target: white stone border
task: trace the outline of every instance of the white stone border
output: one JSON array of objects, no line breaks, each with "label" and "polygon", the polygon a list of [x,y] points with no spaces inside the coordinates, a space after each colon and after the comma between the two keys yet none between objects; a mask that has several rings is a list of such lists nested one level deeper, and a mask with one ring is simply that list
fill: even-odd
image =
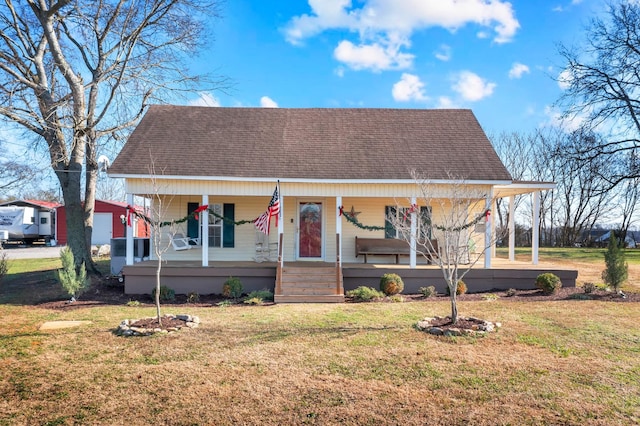
[{"label": "white stone border", "polygon": [[437,316],[435,317],[428,317],[418,322],[416,326],[418,330],[427,332],[434,335],[454,336],[477,335],[482,336],[489,332],[492,332],[501,327],[501,323],[497,322],[492,322],[472,317],[459,317],[459,320],[465,320],[480,323],[473,326],[472,329],[467,329],[454,327],[446,329],[432,325],[432,321],[438,321],[445,318]]},{"label": "white stone border", "polygon": [[[183,327],[169,327],[164,329],[158,328],[150,329],[152,328],[138,327],[131,326],[141,319],[126,319],[121,322],[116,331],[117,335],[126,337],[135,336],[148,336],[157,333],[162,333],[166,334],[178,331]],[[181,320],[185,322],[184,326],[188,328],[197,328],[200,323],[199,317],[185,314],[176,315],[168,314],[163,316],[166,317]]]}]

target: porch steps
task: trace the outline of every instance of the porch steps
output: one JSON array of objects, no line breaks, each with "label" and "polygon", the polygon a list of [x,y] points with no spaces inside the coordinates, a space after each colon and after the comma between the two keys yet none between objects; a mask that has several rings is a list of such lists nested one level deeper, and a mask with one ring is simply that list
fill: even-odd
[{"label": "porch steps", "polygon": [[342,282],[342,274],[337,274],[335,266],[314,266],[304,267],[288,266],[284,265],[280,279],[280,291],[276,293],[274,299],[276,303],[340,303],[344,301],[344,294]]}]

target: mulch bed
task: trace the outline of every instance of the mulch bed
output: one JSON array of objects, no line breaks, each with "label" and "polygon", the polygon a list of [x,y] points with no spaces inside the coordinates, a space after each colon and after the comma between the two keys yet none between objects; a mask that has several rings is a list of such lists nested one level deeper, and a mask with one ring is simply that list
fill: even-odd
[{"label": "mulch bed", "polygon": [[[534,302],[572,300],[596,300],[622,303],[629,302],[640,302],[640,293],[627,293],[626,298],[622,298],[618,294],[599,290],[586,295],[581,287],[568,287],[559,289],[555,294],[547,295],[539,290],[516,290],[515,294],[509,297],[505,291],[498,291],[483,293],[471,293],[458,296],[457,300],[461,302],[490,300],[496,297],[503,301],[527,301]],[[114,279],[105,279],[95,284],[76,301],[71,303],[67,300],[52,301],[35,305],[39,308],[68,310],[106,305],[123,305],[130,301],[136,301],[143,305],[155,305],[150,295],[126,295],[123,291],[123,285]],[[161,302],[164,307],[174,306],[197,307],[215,307],[220,302],[228,300],[221,295],[212,294],[208,295],[200,295],[197,302],[189,302],[186,295],[176,295],[176,300]],[[425,302],[449,299],[443,293],[431,298],[426,298],[420,294],[401,294],[404,302]],[[394,303],[392,299],[386,298],[375,303]],[[240,302],[232,306],[249,306]],[[353,302],[350,298],[346,298],[347,303]],[[274,303],[266,302],[265,307]]]}]

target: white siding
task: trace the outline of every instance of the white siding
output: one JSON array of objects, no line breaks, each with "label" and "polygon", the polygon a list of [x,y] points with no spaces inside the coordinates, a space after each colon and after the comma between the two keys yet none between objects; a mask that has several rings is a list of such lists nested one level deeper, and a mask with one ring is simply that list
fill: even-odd
[{"label": "white siding", "polygon": [[[294,261],[297,256],[297,206],[300,201],[310,201],[323,202],[324,211],[323,234],[324,260],[328,262],[336,262],[336,221],[337,217],[336,194],[342,196],[344,212],[350,212],[352,207],[358,213],[357,220],[366,226],[385,226],[385,206],[395,205],[410,206],[410,196],[417,196],[419,205],[421,197],[414,194],[418,187],[414,184],[298,184],[288,183],[281,185],[284,243],[283,248],[285,261]],[[220,182],[171,180],[166,182],[175,195],[166,195],[165,200],[170,203],[163,221],[184,218],[187,214],[187,202],[201,203],[203,193],[208,195],[210,204],[229,203],[235,205],[235,220],[253,220],[266,210],[275,186],[275,182]],[[209,261],[253,260],[255,256],[255,228],[253,223],[235,226],[235,248],[207,248],[207,242],[203,242],[203,247],[209,251]],[[355,258],[355,236],[384,238],[384,230],[369,231],[358,228],[342,217],[342,244],[343,262],[363,262],[361,257]],[[170,245],[169,234],[177,232],[186,234],[186,222],[171,229],[165,226],[162,231],[163,244],[169,247],[162,257],[168,260],[190,259],[201,260],[201,247],[176,252]],[[144,181],[130,178],[127,182],[127,192],[142,196],[148,189]],[[273,218],[270,239],[277,243],[278,231]],[[443,210],[434,203],[433,210],[434,219],[443,214]],[[392,262],[393,258],[379,257],[379,261]],[[401,263],[408,263],[408,258],[401,258]],[[482,245],[482,236],[476,241]]]}]

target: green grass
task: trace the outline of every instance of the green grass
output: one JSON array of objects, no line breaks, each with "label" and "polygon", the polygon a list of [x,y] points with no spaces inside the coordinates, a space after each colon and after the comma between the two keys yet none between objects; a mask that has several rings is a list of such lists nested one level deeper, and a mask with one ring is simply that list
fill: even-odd
[{"label": "green grass", "polygon": [[[636,304],[593,302],[460,302],[460,313],[501,321],[504,326],[496,333],[484,338],[439,338],[415,330],[414,323],[425,316],[447,314],[448,301],[435,299],[402,304],[385,303],[276,305],[263,307],[238,304],[226,309],[183,307],[203,321],[199,328],[165,336],[145,338],[122,338],[111,332],[122,319],[154,315],[151,307],[105,306],[59,311],[0,305],[6,328],[0,331],[0,411],[5,424],[73,424],[236,424],[488,424],[514,424],[635,424],[640,418],[640,330],[636,327],[640,317]],[[88,326],[47,332],[37,330],[44,320],[92,320]]]},{"label": "green grass", "polygon": [[[51,258],[47,259],[9,259],[9,269],[7,275],[0,282],[0,304],[21,304],[32,305],[50,301],[67,299],[69,297],[56,278],[56,270],[61,268],[61,262],[59,258]],[[101,259],[96,262],[99,270],[104,274],[108,272],[110,267],[109,260]]]},{"label": "green grass", "polygon": [[[28,271],[32,261],[13,261],[23,272],[12,271],[11,280],[0,283],[0,421],[0,425],[45,424],[348,424],[428,424],[432,425],[501,424],[631,425],[640,423],[640,311],[637,304],[593,301],[518,302],[504,299],[459,302],[460,314],[502,322],[500,330],[484,338],[447,338],[431,336],[416,330],[413,325],[423,317],[449,314],[449,301],[442,297],[409,303],[303,304],[259,306],[235,304],[223,309],[217,307],[171,306],[172,313],[187,313],[201,317],[201,327],[163,336],[123,339],[112,332],[122,320],[155,315],[153,306],[106,305],[50,310],[18,303],[19,298],[35,292],[34,301],[64,292],[58,283],[47,281],[59,263],[37,263],[38,271]],[[80,320],[92,322],[76,328],[48,331],[38,330],[42,322],[57,320]],[[588,262],[601,262],[594,249],[565,249],[567,258]]]},{"label": "green grass", "polygon": [[[540,261],[557,261],[564,260],[593,263],[604,263],[604,254],[607,248],[565,248],[541,247],[539,250],[539,257]],[[625,253],[628,264],[640,265],[640,249],[627,249]],[[531,247],[516,247],[515,250],[516,259],[530,260],[531,256]],[[504,258],[508,258],[508,248],[504,247],[499,247],[496,251],[498,256]]]}]

